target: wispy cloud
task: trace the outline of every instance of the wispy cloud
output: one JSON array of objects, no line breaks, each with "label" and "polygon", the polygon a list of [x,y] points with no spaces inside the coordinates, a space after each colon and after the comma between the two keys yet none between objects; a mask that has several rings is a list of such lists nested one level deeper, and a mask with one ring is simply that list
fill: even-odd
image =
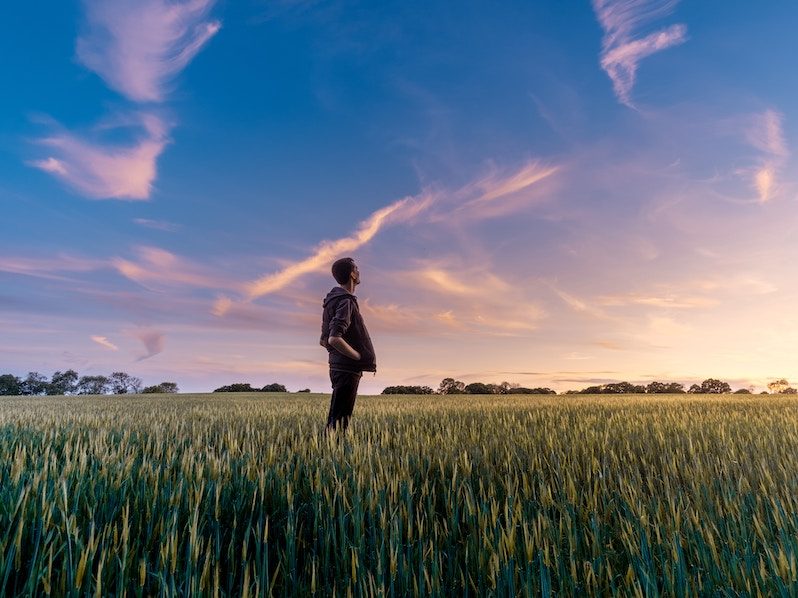
[{"label": "wispy cloud", "polygon": [[439,213],[432,215],[431,220],[442,222],[464,217],[473,220],[481,220],[503,216],[523,208],[533,199],[544,199],[546,196],[540,184],[562,171],[562,166],[546,163],[536,160],[528,160],[518,167],[511,169],[499,169],[494,166],[488,174],[468,183],[456,191],[445,194],[447,199],[441,202]]},{"label": "wispy cloud", "polygon": [[761,113],[753,116],[750,123],[745,132],[746,138],[751,145],[762,153],[759,163],[752,173],[752,183],[757,192],[760,202],[764,203],[774,198],[779,188],[778,176],[789,154],[783,131],[783,115],[771,108]]},{"label": "wispy cloud", "polygon": [[174,78],[183,70],[221,26],[219,21],[206,19],[215,0],[116,0],[112,2],[101,0],[84,0],[86,15],[85,33],[77,40],[77,57],[82,64],[102,77],[109,86],[131,100],[138,102],[159,102],[164,99]]},{"label": "wispy cloud", "polygon": [[107,266],[106,261],[73,256],[65,254],[60,254],[54,257],[48,258],[4,257],[0,257],[0,271],[36,277],[57,279],[64,278],[57,273],[66,272],[87,272],[96,270]]},{"label": "wispy cloud", "polygon": [[471,203],[491,201],[519,192],[559,171],[557,166],[547,165],[542,164],[537,161],[530,161],[516,171],[504,176],[494,173],[474,184],[484,192]]},{"label": "wispy cloud", "polygon": [[[33,166],[53,175],[84,195],[96,199],[121,199],[144,200],[149,199],[157,172],[156,161],[168,143],[168,126],[154,114],[139,113],[130,118],[97,127],[91,136],[82,136],[61,129],[51,135],[37,140],[39,144],[50,148],[53,155],[28,163]],[[118,134],[131,133],[132,140],[125,144],[106,141],[102,138],[103,134]]]},{"label": "wispy cloud", "polygon": [[[111,2],[100,0],[84,0],[86,19],[83,34],[77,39],[77,58],[83,65],[99,74],[109,86],[134,102],[159,102],[165,99],[172,82],[220,27],[220,22],[204,20],[216,0],[118,0]],[[27,163],[60,179],[85,196],[96,199],[117,199],[146,200],[150,198],[157,172],[156,163],[167,144],[169,127],[154,114],[141,112],[118,123],[98,127],[87,137],[63,129],[36,141],[50,149],[53,154]],[[134,131],[126,143],[119,143],[120,128]],[[113,133],[114,141],[102,140],[102,134]]]},{"label": "wispy cloud", "polygon": [[638,305],[651,307],[675,309],[689,309],[713,307],[718,304],[717,300],[713,298],[694,296],[681,296],[674,294],[649,295],[634,293],[625,293],[627,294],[605,295],[601,296],[597,299],[598,303],[604,306],[621,307],[632,305]]},{"label": "wispy cloud", "polygon": [[142,361],[154,356],[162,352],[164,348],[165,341],[165,337],[162,333],[152,330],[142,330],[134,332],[134,336],[141,341],[145,349],[145,353],[137,358],[137,361]]},{"label": "wispy cloud", "polygon": [[687,27],[679,23],[641,37],[636,37],[642,28],[653,20],[666,16],[673,10],[679,0],[593,0],[593,7],[604,32],[604,37],[602,42],[601,65],[611,79],[616,96],[622,104],[633,107],[631,95],[635,82],[639,62],[646,57],[665,49],[683,43],[687,38]]},{"label": "wispy cloud", "polygon": [[138,225],[148,228],[168,232],[174,232],[180,229],[180,226],[176,224],[164,221],[154,220],[142,218],[136,218],[132,221]]},{"label": "wispy cloud", "polygon": [[608,315],[590,303],[570,293],[564,291],[551,282],[545,281],[541,281],[549,287],[568,307],[577,312],[586,314],[601,319],[610,319]]},{"label": "wispy cloud", "polygon": [[[335,240],[322,242],[310,256],[287,265],[277,272],[262,277],[244,285],[243,301],[247,302],[283,290],[301,277],[311,273],[326,272],[333,261],[343,255],[350,254],[371,241],[385,227],[412,221],[439,227],[451,221],[453,211],[468,207],[474,218],[491,217],[494,213],[485,214],[481,205],[492,206],[503,203],[503,198],[517,198],[539,182],[552,176],[560,168],[531,160],[510,171],[495,169],[491,173],[452,191],[438,189],[434,191],[426,190],[415,196],[406,197],[376,211],[363,221],[352,235]],[[505,292],[512,287],[485,268],[472,267],[451,269],[440,261],[424,263],[412,270],[394,273],[404,280],[412,279],[411,284],[420,284],[443,294],[466,296],[478,294],[476,287],[469,280],[479,280],[481,292],[485,291],[487,285],[498,293]],[[455,314],[450,309],[438,310],[431,316],[443,324],[453,327],[474,326],[528,330],[536,328],[539,314],[520,313],[520,319],[503,326],[499,319],[489,323],[487,316],[472,312]],[[235,306],[235,299],[221,294],[210,309],[212,314],[222,318]]]},{"label": "wispy cloud", "polygon": [[109,341],[105,336],[98,336],[94,335],[90,337],[92,341],[98,344],[103,347],[113,351],[118,351],[118,347],[114,344]]},{"label": "wispy cloud", "polygon": [[150,288],[153,284],[165,286],[187,286],[216,289],[221,288],[229,288],[233,283],[224,277],[207,272],[197,265],[183,258],[163,249],[149,246],[143,246],[135,249],[139,259],[135,261],[117,257],[110,260],[111,265],[123,276],[140,284],[145,287]]},{"label": "wispy cloud", "polygon": [[[290,265],[275,273],[264,276],[246,285],[247,300],[251,300],[278,291],[305,274],[327,270],[334,259],[354,251],[369,242],[384,226],[410,220],[426,209],[435,197],[429,194],[421,195],[402,199],[376,211],[367,219],[361,223],[358,229],[351,236],[321,243],[312,255]],[[224,299],[216,302],[215,310],[223,312]]]}]

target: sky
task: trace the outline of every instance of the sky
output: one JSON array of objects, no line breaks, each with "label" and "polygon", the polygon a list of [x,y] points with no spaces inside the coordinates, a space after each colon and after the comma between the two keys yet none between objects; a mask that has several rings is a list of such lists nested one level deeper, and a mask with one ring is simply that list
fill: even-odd
[{"label": "sky", "polygon": [[798,73],[794,67],[798,7],[790,0],[762,3],[676,0],[486,1],[214,0],[69,0],[46,3],[14,3],[5,9],[0,46],[4,74],[0,119],[0,374],[73,369],[84,375],[124,370],[150,384],[175,380],[182,391],[205,392],[236,381],[329,391],[326,351],[318,345],[322,299],[334,284],[329,267],[337,257],[354,256],[362,276],[356,293],[377,352],[378,372],[364,375],[360,392],[377,393],[390,384],[437,386],[443,377],[565,390],[618,381],[693,383],[711,377],[759,390],[778,377],[798,385],[794,353],[798,336],[798,179],[794,154],[798,135]]}]

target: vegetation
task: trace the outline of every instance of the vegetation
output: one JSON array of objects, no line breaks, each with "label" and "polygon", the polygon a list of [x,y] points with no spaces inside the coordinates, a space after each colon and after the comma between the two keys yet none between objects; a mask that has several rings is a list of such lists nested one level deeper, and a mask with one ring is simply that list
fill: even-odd
[{"label": "vegetation", "polygon": [[798,589],[798,477],[798,402],[788,395],[767,397],[679,395],[568,397],[480,396],[464,402],[458,397],[361,397],[349,433],[338,440],[323,433],[327,395],[213,395],[177,395],[167,402],[138,394],[117,402],[104,399],[2,398],[0,406],[0,595],[337,595],[543,596],[564,595],[793,595]]},{"label": "vegetation", "polygon": [[271,383],[273,384],[268,384],[261,388],[261,392],[269,392],[286,393],[287,391],[285,386],[281,384],[275,383]]},{"label": "vegetation", "polygon": [[415,395],[429,395],[434,393],[433,389],[428,386],[388,386],[382,392],[382,394],[392,394]]},{"label": "vegetation", "polygon": [[81,376],[74,370],[69,369],[63,372],[55,371],[49,381],[46,376],[34,371],[28,373],[27,377],[23,379],[11,374],[0,375],[0,395],[21,395],[26,396],[59,395],[131,394],[143,392],[177,392],[177,384],[169,382],[161,383],[160,387],[169,388],[174,384],[174,390],[151,390],[157,387],[149,387],[142,391],[142,381],[138,378],[130,375],[125,372],[113,372],[110,376],[100,375],[87,375]]},{"label": "vegetation", "polygon": [[250,383],[234,383],[232,384],[223,386],[218,388],[213,391],[215,393],[238,392],[269,392],[286,393],[287,391],[285,386],[281,384],[275,383],[265,385],[262,389],[253,388]]},{"label": "vegetation", "polygon": [[179,391],[177,383],[173,382],[163,382],[157,385],[146,387],[141,391],[144,394],[173,394]]}]

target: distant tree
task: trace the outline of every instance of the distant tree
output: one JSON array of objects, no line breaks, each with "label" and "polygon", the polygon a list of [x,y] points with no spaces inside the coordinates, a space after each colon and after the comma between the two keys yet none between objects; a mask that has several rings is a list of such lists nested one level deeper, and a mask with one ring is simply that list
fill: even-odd
[{"label": "distant tree", "polygon": [[695,394],[699,394],[703,392],[701,386],[700,386],[696,384],[692,384],[688,389],[688,393]]},{"label": "distant tree", "polygon": [[620,394],[643,393],[646,391],[645,387],[641,385],[636,385],[624,381],[624,382],[604,384],[601,391],[602,394]]},{"label": "distant tree", "polygon": [[446,378],[441,381],[438,389],[438,393],[443,394],[462,394],[464,391],[465,385],[463,382],[456,380],[452,378]]},{"label": "distant tree", "polygon": [[276,383],[271,383],[273,384],[268,384],[264,386],[261,390],[261,392],[270,392],[285,393],[288,391],[284,385]]},{"label": "distant tree", "polygon": [[656,381],[648,384],[645,389],[645,393],[656,394],[675,394],[684,393],[684,386],[679,383],[669,383]]},{"label": "distant tree", "polygon": [[145,387],[140,393],[147,394],[173,394],[178,392],[178,387],[177,383],[171,382],[162,382],[161,384]]},{"label": "distant tree", "polygon": [[309,393],[311,392],[309,388],[304,388],[306,389],[302,389],[295,392],[299,393]]},{"label": "distant tree", "polygon": [[109,383],[110,389],[113,394],[117,394],[138,393],[141,389],[142,383],[139,378],[131,376],[124,372],[113,372],[109,379]]},{"label": "distant tree", "polygon": [[38,372],[29,372],[25,380],[22,381],[21,386],[21,394],[25,395],[34,396],[42,395],[46,393],[48,385],[48,379],[43,375]]},{"label": "distant tree", "polygon": [[[532,388],[518,387],[509,388],[507,394],[557,394],[556,391],[549,388],[542,387]],[[576,394],[576,391],[571,391],[570,390],[571,394]]]},{"label": "distant tree", "polygon": [[701,385],[701,392],[707,394],[722,394],[731,393],[731,388],[728,383],[715,379],[710,378],[703,381]]},{"label": "distant tree", "polygon": [[233,383],[233,384],[221,387],[214,390],[213,392],[257,392],[258,390],[251,387],[250,383]]},{"label": "distant tree", "polygon": [[70,369],[64,372],[56,371],[52,376],[50,382],[47,387],[46,393],[49,395],[66,395],[76,393],[79,377],[76,371]]},{"label": "distant tree", "polygon": [[732,394],[744,394],[748,395],[752,394],[750,390],[746,388],[741,388],[737,390]]},{"label": "distant tree", "polygon": [[420,395],[429,395],[434,393],[433,389],[428,386],[390,386],[383,389],[382,394],[390,395],[393,394]]},{"label": "distant tree", "polygon": [[98,375],[94,376],[90,375],[88,376],[82,376],[79,380],[77,386],[77,392],[81,395],[95,395],[106,394],[109,389],[109,378],[102,375]]},{"label": "distant tree", "polygon": [[22,395],[22,382],[20,378],[11,374],[0,375],[0,395]]},{"label": "distant tree", "polygon": [[596,386],[591,386],[586,388],[581,391],[578,391],[582,394],[601,394],[603,389],[603,386],[599,385],[594,385]]},{"label": "distant tree", "polygon": [[468,394],[494,394],[493,389],[489,387],[494,385],[489,385],[479,382],[475,382],[469,384],[464,387],[463,391]]},{"label": "distant tree", "polygon": [[789,387],[783,390],[782,390],[781,394],[790,394],[788,395],[798,394],[798,390],[794,389],[796,388]]},{"label": "distant tree", "polygon": [[623,381],[625,382],[611,383],[587,387],[581,391],[581,394],[616,394],[639,393],[646,393],[646,387],[640,385],[636,385]]},{"label": "distant tree", "polygon": [[784,390],[790,387],[789,383],[786,379],[782,379],[776,380],[767,384],[769,391],[774,394],[783,394]]}]

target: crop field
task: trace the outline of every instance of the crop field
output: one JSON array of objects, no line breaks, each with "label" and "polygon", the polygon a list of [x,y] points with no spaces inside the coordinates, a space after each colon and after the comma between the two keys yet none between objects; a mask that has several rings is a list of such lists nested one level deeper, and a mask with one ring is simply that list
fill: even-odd
[{"label": "crop field", "polygon": [[359,397],[349,434],[340,440],[323,434],[328,395],[214,395],[0,398],[0,595],[212,595],[339,596],[790,595],[798,593],[798,399],[773,396],[401,396]]}]

